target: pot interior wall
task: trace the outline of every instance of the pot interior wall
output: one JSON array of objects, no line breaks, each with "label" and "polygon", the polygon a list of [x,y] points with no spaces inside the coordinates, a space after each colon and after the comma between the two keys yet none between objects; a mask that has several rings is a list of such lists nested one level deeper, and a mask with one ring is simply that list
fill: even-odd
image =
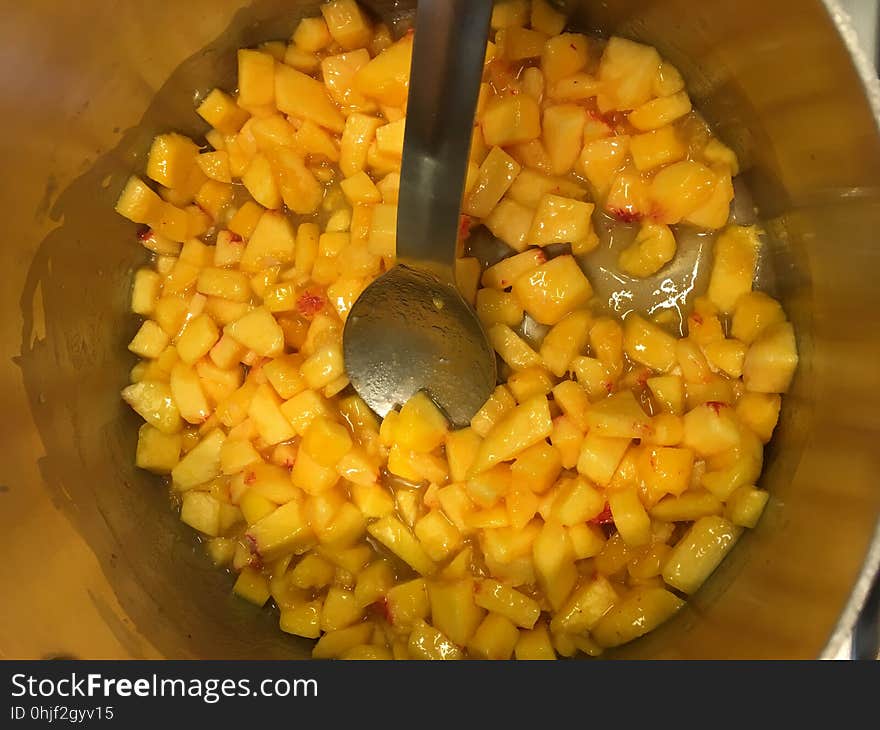
[{"label": "pot interior wall", "polygon": [[[82,656],[301,657],[309,646],[279,632],[272,612],[254,610],[228,595],[231,579],[210,567],[188,529],[179,524],[158,481],[132,467],[137,420],[117,399],[133,361],[124,346],[138,325],[126,311],[131,272],[145,259],[133,242],[133,227],[113,213],[113,204],[129,173],[141,170],[152,135],[170,128],[198,136],[205,130],[193,110],[193,92],[233,81],[236,47],[289,36],[300,16],[314,12],[318,4],[260,0],[240,10],[237,0],[192,0],[186,4],[119,2],[81,18],[76,8],[39,0],[15,7],[0,30],[0,82],[7,91],[0,100],[10,130],[0,145],[18,176],[0,182],[9,217],[10,246],[0,254],[11,281],[2,300],[12,314],[2,325],[2,393],[21,421],[0,425],[9,453],[8,489],[0,492],[0,524],[14,540],[0,579],[17,583],[32,606],[11,608],[0,634],[0,654],[25,657],[67,652]],[[655,45],[683,71],[698,106],[739,154],[771,246],[781,294],[799,333],[802,364],[762,480],[774,495],[765,517],[685,610],[667,626],[617,653],[630,657],[810,657],[822,652],[859,576],[880,511],[880,490],[876,489],[880,336],[880,303],[872,278],[880,263],[872,235],[879,214],[880,150],[875,122],[847,50],[819,1],[611,0],[569,4],[578,29],[617,32]],[[55,621],[63,626],[51,642],[42,628]]]}]

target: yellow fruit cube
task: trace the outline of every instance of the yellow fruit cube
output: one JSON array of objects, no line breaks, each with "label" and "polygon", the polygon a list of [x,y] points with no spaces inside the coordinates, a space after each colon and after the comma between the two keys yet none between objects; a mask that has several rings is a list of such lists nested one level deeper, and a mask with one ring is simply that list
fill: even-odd
[{"label": "yellow fruit cube", "polygon": [[548,39],[544,47],[541,57],[541,68],[548,83],[553,83],[582,71],[587,66],[589,59],[589,42],[585,35],[572,33],[564,33]]},{"label": "yellow fruit cube", "polygon": [[752,291],[752,285],[756,270],[758,253],[761,245],[756,227],[731,226],[715,242],[713,265],[708,292],[709,299],[724,313],[733,313],[739,298]]},{"label": "yellow fruit cube", "polygon": [[623,327],[624,349],[629,358],[656,371],[665,372],[671,369],[676,363],[676,339],[655,324],[632,312],[625,318]]},{"label": "yellow fruit cube", "polygon": [[559,451],[552,446],[542,441],[521,452],[514,462],[511,468],[511,476],[513,484],[525,486],[533,492],[539,494],[544,492],[556,481],[562,468],[562,461]]},{"label": "yellow fruit cube", "polygon": [[271,105],[275,102],[275,60],[271,55],[254,50],[242,49],[238,51],[238,80],[239,92],[238,101],[239,105],[245,108],[258,108]]},{"label": "yellow fruit cube", "polygon": [[414,626],[407,645],[409,654],[413,659],[430,660],[459,660],[464,658],[461,649],[439,631],[420,619]]},{"label": "yellow fruit cube", "polygon": [[135,354],[144,358],[157,358],[165,349],[169,345],[170,338],[158,323],[152,320],[146,320],[142,325],[129,344],[128,349]]},{"label": "yellow fruit cube", "polygon": [[567,478],[560,481],[558,491],[553,501],[551,513],[554,519],[565,526],[586,522],[601,514],[605,507],[605,495],[599,491],[582,478]]},{"label": "yellow fruit cube", "polygon": [[667,590],[655,587],[637,588],[613,606],[594,627],[591,635],[601,647],[614,647],[631,641],[651,631],[674,615],[685,604],[682,600]]},{"label": "yellow fruit cube", "polygon": [[480,218],[487,218],[510,187],[514,180],[521,170],[520,164],[498,146],[492,148],[480,167],[478,178],[470,192],[465,198],[462,210],[465,214]]},{"label": "yellow fruit cube", "polygon": [[445,439],[449,426],[445,416],[425,392],[419,392],[410,398],[400,411],[396,426],[397,442],[404,448],[423,453],[431,452],[439,446]]},{"label": "yellow fruit cube", "polygon": [[476,312],[485,328],[489,328],[496,324],[501,324],[511,327],[517,327],[522,320],[523,310],[516,298],[510,293],[487,288],[478,290],[476,300]]},{"label": "yellow fruit cube", "polygon": [[362,609],[355,600],[354,593],[333,585],[328,591],[323,604],[320,626],[322,631],[326,632],[337,631],[352,625],[361,619]]},{"label": "yellow fruit cube", "polygon": [[469,576],[458,580],[432,582],[427,585],[430,602],[430,610],[432,621],[436,627],[458,645],[462,646],[467,645],[485,615],[485,611],[474,602],[474,580]]},{"label": "yellow fruit cube", "polygon": [[267,158],[263,154],[258,154],[251,161],[241,178],[242,183],[253,198],[262,206],[271,210],[276,210],[281,207],[282,199],[273,168]]},{"label": "yellow fruit cube", "polygon": [[378,204],[373,206],[368,245],[368,250],[373,254],[388,259],[394,259],[396,252],[397,206],[386,204]]},{"label": "yellow fruit cube", "polygon": [[582,200],[586,195],[586,191],[581,187],[571,182],[568,178],[546,175],[536,170],[524,169],[516,178],[509,189],[508,198],[530,209],[536,208],[543,197],[548,193],[578,200]]},{"label": "yellow fruit cube", "polygon": [[475,593],[475,601],[477,605],[489,611],[506,618],[517,626],[528,629],[532,629],[541,613],[540,607],[536,601],[521,592],[492,579],[483,579],[477,582]]},{"label": "yellow fruit cube", "polygon": [[652,217],[658,222],[669,224],[678,223],[698,209],[712,197],[718,178],[712,170],[697,162],[691,160],[678,162],[665,167],[656,174],[650,184],[648,194],[652,208]]},{"label": "yellow fruit cube", "polygon": [[501,2],[495,3],[492,12],[490,24],[493,30],[512,27],[523,27],[529,22],[529,4],[528,0],[504,0]]},{"label": "yellow fruit cube", "polygon": [[663,579],[671,586],[687,594],[695,593],[717,567],[736,542],[742,530],[722,517],[711,516],[698,519],[686,534],[674,547],[668,558],[663,570]]},{"label": "yellow fruit cube", "polygon": [[642,225],[634,242],[620,253],[618,261],[620,268],[623,272],[632,276],[641,278],[651,276],[661,270],[675,255],[677,247],[673,233],[667,226],[647,223]]},{"label": "yellow fruit cube", "polygon": [[269,583],[265,576],[257,570],[246,566],[239,575],[233,587],[233,591],[236,595],[257,606],[263,606],[270,597]]},{"label": "yellow fruit cube", "polygon": [[430,611],[426,582],[421,577],[407,582],[399,584],[389,589],[385,597],[385,610],[389,621],[395,628],[407,629],[428,616]]},{"label": "yellow fruit cube", "polygon": [[346,179],[341,182],[341,187],[347,198],[353,205],[362,204],[373,204],[381,202],[382,197],[378,189],[366,173],[360,172]]},{"label": "yellow fruit cube", "polygon": [[651,100],[633,110],[629,115],[628,120],[637,130],[644,131],[655,130],[669,125],[689,113],[692,107],[688,94],[683,90],[675,94]]},{"label": "yellow fruit cube", "polygon": [[150,149],[147,162],[146,173],[149,178],[168,188],[182,188],[187,186],[196,167],[199,150],[198,146],[189,138],[176,133],[161,134],[155,138]]},{"label": "yellow fruit cube", "polygon": [[554,175],[564,175],[571,171],[578,159],[582,149],[584,128],[587,118],[587,113],[583,106],[572,104],[561,104],[547,107],[544,111],[543,120],[544,143],[551,161],[551,168]]},{"label": "yellow fruit cube", "polygon": [[196,491],[189,491],[184,494],[181,506],[180,517],[181,521],[208,536],[215,537],[219,534],[220,526],[220,503],[208,493]]},{"label": "yellow fruit cube", "polygon": [[541,358],[527,343],[508,326],[504,324],[494,324],[488,328],[487,335],[489,342],[502,359],[514,370],[521,370],[540,365]]},{"label": "yellow fruit cube", "polygon": [[355,88],[363,94],[381,103],[391,107],[403,107],[408,100],[409,81],[413,43],[412,34],[406,34],[398,41],[383,51],[357,72],[354,81]]},{"label": "yellow fruit cube", "polygon": [[521,403],[536,395],[545,395],[553,389],[554,381],[549,372],[544,367],[536,366],[510,374],[507,385],[517,402]]},{"label": "yellow fruit cube", "polygon": [[211,409],[205,396],[199,377],[193,368],[182,362],[177,362],[172,369],[169,380],[172,395],[183,419],[189,423],[202,424],[208,419]]},{"label": "yellow fruit cube", "polygon": [[313,648],[312,657],[316,659],[326,659],[339,658],[354,648],[368,643],[373,633],[373,625],[369,623],[360,623],[343,629],[323,634]]},{"label": "yellow fruit cube", "polygon": [[146,423],[139,428],[136,455],[136,464],[139,468],[146,469],[161,474],[169,474],[179,461],[182,441],[180,433],[167,434]]},{"label": "yellow fruit cube", "polygon": [[320,623],[322,604],[322,600],[315,600],[288,608],[280,608],[280,629],[286,633],[311,639],[317,639],[321,634]]},{"label": "yellow fruit cube", "polygon": [[527,240],[534,214],[533,210],[509,198],[505,197],[498,202],[484,222],[485,226],[491,231],[493,235],[506,243],[516,251],[523,251],[527,246]]},{"label": "yellow fruit cube", "polygon": [[552,389],[554,401],[559,408],[580,430],[585,431],[590,427],[587,414],[590,409],[590,402],[586,390],[576,382],[571,380],[564,380]]},{"label": "yellow fruit cube", "polygon": [[696,209],[685,218],[684,222],[698,227],[712,230],[723,228],[727,223],[730,217],[730,205],[734,197],[734,189],[731,177],[727,168],[717,168],[713,169],[716,174],[716,184],[712,193],[703,205]]},{"label": "yellow fruit cube", "polygon": [[557,657],[546,624],[540,623],[531,630],[521,630],[514,652],[515,657],[518,661],[535,660],[555,660]]},{"label": "yellow fruit cube", "polygon": [[631,442],[630,438],[609,438],[598,435],[591,430],[587,434],[582,443],[577,465],[578,472],[596,484],[607,486],[611,481],[623,457]]},{"label": "yellow fruit cube", "polygon": [[653,84],[661,64],[661,58],[654,48],[615,36],[608,41],[602,56],[599,71],[599,78],[602,83],[602,91],[598,98],[599,108],[603,113],[610,110],[633,110],[650,100],[653,90]]},{"label": "yellow fruit cube", "polygon": [[581,353],[588,343],[590,329],[593,322],[592,316],[586,309],[570,313],[557,323],[545,336],[541,344],[540,353],[542,359],[549,370],[558,377],[562,377],[568,370],[571,362]]},{"label": "yellow fruit cube", "polygon": [[438,510],[433,510],[417,521],[414,526],[414,532],[431,559],[439,562],[445,559],[461,545],[461,536],[459,530]]},{"label": "yellow fruit cube", "polygon": [[510,489],[511,481],[511,468],[506,464],[499,464],[494,467],[469,478],[466,484],[467,493],[471,500],[481,507],[488,508],[496,504]]},{"label": "yellow fruit cube", "polygon": [[579,167],[600,198],[607,196],[612,184],[620,170],[624,167],[630,147],[630,140],[628,136],[621,135],[607,138],[594,140],[587,143],[582,150],[578,163]]},{"label": "yellow fruit cube", "polygon": [[537,321],[543,324],[554,325],[566,315],[585,304],[592,295],[592,287],[573,257],[569,255],[563,255],[551,260],[528,273],[522,275],[513,282],[513,292],[518,298],[526,311]]},{"label": "yellow fruit cube", "polygon": [[214,128],[225,135],[230,135],[238,132],[250,116],[247,111],[238,106],[233,98],[219,89],[213,89],[196,109],[197,113]]},{"label": "yellow fruit cube", "polygon": [[486,434],[471,468],[471,474],[477,474],[490,468],[496,464],[513,458],[529,447],[551,435],[552,423],[547,399],[543,396],[537,396],[512,409],[509,414]]},{"label": "yellow fruit cube", "polygon": [[436,570],[436,566],[411,531],[397,518],[389,515],[369,525],[368,532],[393,553],[419,573],[423,575],[432,575]]},{"label": "yellow fruit cube", "polygon": [[566,528],[553,519],[544,524],[533,545],[533,558],[540,587],[553,609],[558,610],[569,595],[577,579],[574,551]]},{"label": "yellow fruit cube", "polygon": [[315,17],[303,18],[299,23],[292,37],[292,41],[299,47],[308,52],[315,52],[321,50],[329,45],[333,39],[329,31],[327,24],[323,18]]},{"label": "yellow fruit cube", "polygon": [[741,377],[747,346],[743,343],[734,339],[723,339],[704,345],[703,352],[710,367],[716,371],[721,371],[733,378]]},{"label": "yellow fruit cube", "polygon": [[488,103],[481,120],[482,132],[485,143],[492,147],[508,146],[536,139],[541,136],[541,114],[539,105],[533,98],[527,95],[497,97]]},{"label": "yellow fruit cube", "polygon": [[274,84],[275,101],[280,112],[297,117],[307,119],[333,132],[342,133],[345,126],[345,119],[328,95],[324,84],[293,68],[282,64],[276,68]]},{"label": "yellow fruit cube", "polygon": [[469,654],[479,659],[492,660],[510,660],[519,638],[519,632],[515,624],[501,614],[489,613],[477,628],[467,647]]},{"label": "yellow fruit cube", "polygon": [[799,361],[796,339],[792,325],[788,321],[768,327],[751,345],[745,357],[743,368],[743,381],[747,390],[760,393],[785,393],[789,388]]},{"label": "yellow fruit cube", "polygon": [[724,452],[736,447],[740,441],[740,433],[733,410],[725,404],[713,402],[698,406],[684,416],[684,432],[683,445],[694,450],[699,456],[710,456]]},{"label": "yellow fruit cube", "polygon": [[333,39],[343,48],[347,50],[363,47],[368,45],[372,39],[372,26],[368,18],[355,0],[334,0],[321,6],[321,11],[328,30]]},{"label": "yellow fruit cube", "polygon": [[630,149],[636,168],[641,171],[649,171],[660,166],[680,161],[686,157],[687,149],[678,137],[675,128],[671,126],[665,126],[647,133],[633,136],[630,141]]},{"label": "yellow fruit cube", "polygon": [[283,352],[284,344],[284,333],[271,313],[263,307],[259,307],[252,310],[239,319],[224,328],[224,334],[228,334],[239,343],[263,357],[275,357]]},{"label": "yellow fruit cube", "polygon": [[348,453],[352,446],[352,439],[347,429],[342,425],[324,416],[317,416],[311,423],[305,431],[300,445],[320,464],[326,467],[335,467],[342,458]]},{"label": "yellow fruit cube", "polygon": [[648,544],[651,540],[651,524],[650,519],[640,499],[636,488],[631,487],[609,491],[608,500],[615,526],[626,544],[632,547],[638,547]]},{"label": "yellow fruit cube", "polygon": [[614,394],[607,398],[596,403],[587,413],[586,420],[589,428],[595,430],[595,434],[612,438],[642,438],[650,431],[650,420],[630,390],[625,390]]},{"label": "yellow fruit cube", "polygon": [[740,294],[736,301],[731,324],[731,333],[733,337],[747,344],[754,342],[764,330],[774,325],[784,322],[786,318],[783,309],[779,302],[762,292],[750,291]]},{"label": "yellow fruit cube", "polygon": [[551,194],[547,194],[542,198],[534,215],[527,239],[530,244],[544,246],[552,244],[569,242],[582,254],[598,245],[598,238],[592,228],[592,216],[595,206],[591,203],[587,203]]},{"label": "yellow fruit cube", "polygon": [[492,266],[487,268],[482,277],[481,282],[483,286],[496,289],[509,289],[518,278],[532,272],[547,261],[547,255],[539,248],[532,248],[518,254],[503,259]]},{"label": "yellow fruit cube", "polygon": [[303,507],[298,501],[294,500],[282,505],[249,527],[246,536],[254,546],[255,551],[264,560],[272,560],[289,552],[302,553],[314,545],[314,535],[311,529]]},{"label": "yellow fruit cube", "polygon": [[450,476],[453,482],[459,482],[464,481],[478,451],[482,438],[471,427],[456,431],[448,432],[445,437],[445,453],[449,466]]},{"label": "yellow fruit cube", "polygon": [[736,416],[757,435],[763,443],[769,442],[778,421],[781,405],[781,397],[777,394],[771,394],[752,392],[746,392],[741,396],[736,405]]},{"label": "yellow fruit cube", "polygon": [[478,436],[484,437],[508,414],[516,407],[517,403],[506,386],[499,385],[471,421],[470,426]]},{"label": "yellow fruit cube", "polygon": [[297,454],[295,463],[291,472],[291,479],[294,485],[312,495],[317,495],[330,489],[339,481],[339,475],[335,469],[324,466],[318,462],[305,450],[301,449]]},{"label": "yellow fruit cube", "polygon": [[769,499],[769,493],[748,485],[742,485],[730,497],[726,505],[725,516],[735,525],[741,527],[754,528],[757,524]]},{"label": "yellow fruit cube", "polygon": [[551,630],[557,633],[569,633],[573,634],[582,633],[593,628],[614,605],[618,600],[618,595],[612,584],[605,578],[598,575],[595,579],[583,582],[561,608],[551,621]]}]

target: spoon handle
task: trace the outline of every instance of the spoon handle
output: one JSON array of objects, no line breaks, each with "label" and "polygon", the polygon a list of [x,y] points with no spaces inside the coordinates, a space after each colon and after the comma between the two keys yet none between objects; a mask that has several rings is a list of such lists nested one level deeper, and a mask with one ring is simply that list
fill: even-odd
[{"label": "spoon handle", "polygon": [[397,253],[399,263],[430,271],[449,284],[453,282],[460,213],[477,101],[484,64],[492,0],[420,0],[418,5],[409,91],[398,210]]}]

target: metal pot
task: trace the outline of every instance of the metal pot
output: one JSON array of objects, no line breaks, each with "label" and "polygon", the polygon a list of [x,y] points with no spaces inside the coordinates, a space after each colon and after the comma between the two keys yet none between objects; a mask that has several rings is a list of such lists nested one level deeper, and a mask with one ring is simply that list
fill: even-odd
[{"label": "metal pot", "polygon": [[[4,453],[0,506],[0,586],[0,656],[22,658],[70,655],[81,657],[298,657],[309,645],[280,634],[274,617],[229,597],[230,579],[208,566],[191,534],[168,509],[166,493],[156,480],[132,467],[137,420],[117,398],[133,362],[124,347],[137,325],[126,309],[131,272],[144,258],[132,240],[132,226],[113,213],[113,203],[128,173],[140,169],[152,134],[170,128],[197,135],[202,129],[192,110],[193,91],[232,80],[236,47],[289,36],[301,14],[314,13],[317,2],[212,0],[75,4],[35,0],[7,6],[0,29],[1,146],[6,171],[0,184],[6,236],[0,255],[7,283],[0,291],[0,385],[5,415],[0,425]],[[847,638],[880,561],[877,527],[880,510],[880,367],[880,251],[874,237],[880,217],[880,91],[832,0],[596,0],[571,3],[576,27],[623,34],[656,45],[684,74],[697,104],[739,155],[771,241],[781,296],[799,334],[802,364],[768,457],[763,483],[774,495],[765,516],[681,614],[654,634],[617,652],[621,656],[683,658],[812,657],[836,653]]]}]

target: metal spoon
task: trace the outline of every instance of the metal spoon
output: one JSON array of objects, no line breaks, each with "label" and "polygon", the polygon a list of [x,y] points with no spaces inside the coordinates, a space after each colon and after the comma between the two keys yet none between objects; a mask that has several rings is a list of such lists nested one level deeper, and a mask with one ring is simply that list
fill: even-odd
[{"label": "metal spoon", "polygon": [[456,426],[466,425],[490,395],[496,383],[496,358],[478,318],[455,286],[454,271],[460,211],[476,105],[482,73],[492,5],[491,0],[419,0],[407,112],[397,226],[397,265],[370,285],[355,303],[346,322],[343,345],[346,368],[353,387],[380,417],[424,389]]}]

